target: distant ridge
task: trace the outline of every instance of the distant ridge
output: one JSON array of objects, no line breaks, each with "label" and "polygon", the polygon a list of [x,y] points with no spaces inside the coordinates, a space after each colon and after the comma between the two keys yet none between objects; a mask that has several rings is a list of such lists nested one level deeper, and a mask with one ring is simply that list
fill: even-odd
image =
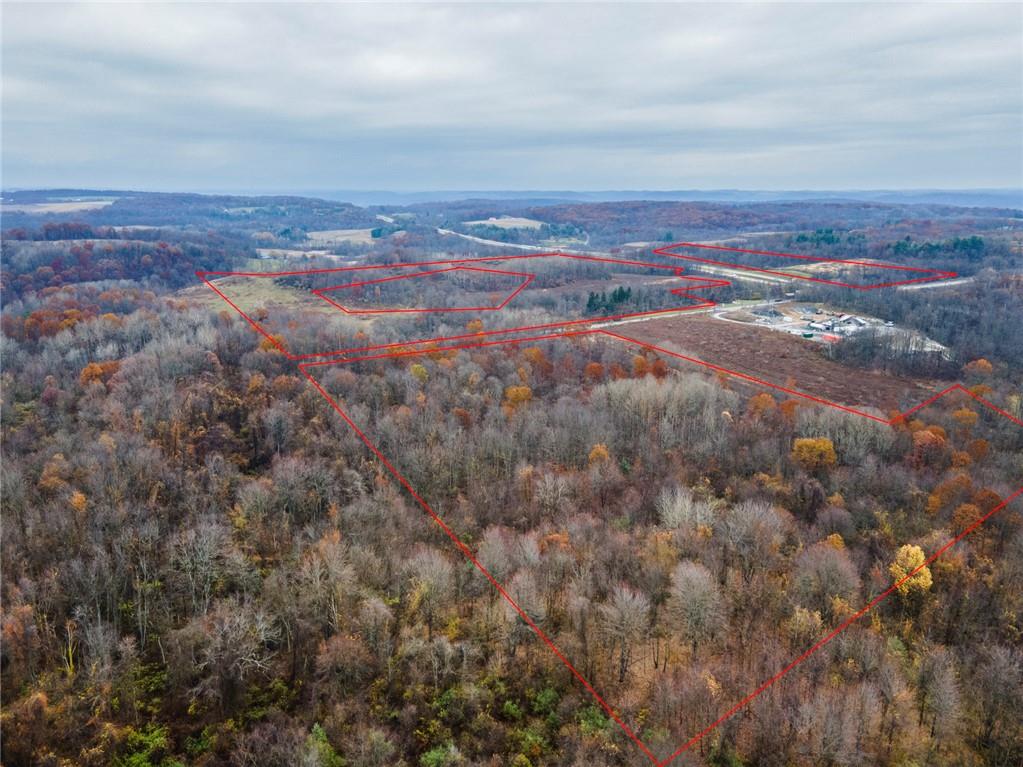
[{"label": "distant ridge", "polygon": [[569,202],[664,201],[696,201],[734,203],[812,201],[851,201],[896,204],[935,204],[972,207],[1023,208],[1023,189],[986,189],[856,190],[815,191],[811,190],[725,190],[674,190],[670,191],[638,190],[579,191],[555,190],[504,191],[498,190],[466,190],[403,192],[360,190],[310,190],[296,193],[365,205],[405,205],[430,202],[444,202],[467,199],[528,201],[532,205],[558,204]]},{"label": "distant ridge", "polygon": [[138,190],[34,189],[3,189],[4,202],[29,202],[73,198],[118,197],[153,194],[178,194],[213,197],[220,196],[244,197],[313,198],[364,206],[398,206],[467,200],[505,200],[535,206],[581,203],[652,201],[673,202],[704,202],[732,204],[778,202],[861,202],[885,204],[916,204],[1023,209],[1023,189],[929,189],[907,190],[752,190],[730,189],[708,190],[617,190],[595,191],[543,190],[444,190],[405,192],[378,190],[326,190],[322,189],[178,191],[159,192]]}]

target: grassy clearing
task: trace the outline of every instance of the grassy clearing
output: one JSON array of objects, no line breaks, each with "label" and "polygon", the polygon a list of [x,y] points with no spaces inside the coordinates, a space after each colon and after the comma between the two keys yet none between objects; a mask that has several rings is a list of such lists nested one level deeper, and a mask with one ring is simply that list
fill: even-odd
[{"label": "grassy clearing", "polygon": [[86,201],[74,201],[18,204],[1,206],[4,212],[17,212],[34,214],[61,213],[70,213],[101,209],[113,204],[116,200],[90,200]]},{"label": "grassy clearing", "polygon": [[[253,277],[224,277],[210,281],[242,310],[248,313],[257,309],[268,308],[299,309],[327,314],[337,314],[337,309],[307,291],[283,285],[271,278]],[[222,308],[226,306],[223,299],[205,285],[198,285],[180,291],[179,296],[207,305]],[[260,265],[267,261],[259,261]]]},{"label": "grassy clearing", "polygon": [[486,220],[469,221],[463,222],[465,226],[492,226],[504,229],[514,229],[518,228],[533,229],[538,229],[543,226],[543,222],[526,218],[518,217],[503,216],[499,218],[490,218]]},{"label": "grassy clearing", "polygon": [[307,232],[307,238],[314,242],[323,244],[328,243],[349,243],[356,244],[371,245],[374,239],[372,236],[373,229],[368,228],[364,229],[348,229],[313,231]]},{"label": "grassy clearing", "polygon": [[311,257],[332,256],[331,251],[322,249],[310,250],[275,248],[257,248],[256,253],[260,258],[269,259],[282,259]]}]

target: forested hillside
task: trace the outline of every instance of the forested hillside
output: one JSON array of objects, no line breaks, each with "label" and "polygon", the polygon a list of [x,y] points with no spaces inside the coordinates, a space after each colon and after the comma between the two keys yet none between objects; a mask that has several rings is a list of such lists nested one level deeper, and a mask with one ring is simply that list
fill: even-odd
[{"label": "forested hillside", "polygon": [[[605,337],[543,340],[311,367],[314,377],[659,760],[665,759],[914,569],[898,589],[672,762],[681,765],[949,765],[1023,764],[1023,498],[1023,426],[1019,262],[1011,241],[955,208],[930,239],[892,237],[865,235],[864,252],[915,263],[925,242],[936,243],[935,264],[979,277],[961,290],[856,293],[799,287],[799,300],[827,300],[921,329],[950,348],[946,378],[915,378],[919,403],[958,379],[966,387],[902,418],[876,409],[873,421]],[[192,274],[252,267],[252,234],[229,221],[202,235],[178,211],[161,240],[105,238],[66,226],[51,243],[39,223],[5,237],[3,259],[2,735],[4,765],[247,766],[638,765],[649,761],[637,745],[283,354]],[[473,254],[479,246],[407,224],[408,236],[316,254],[296,263],[333,267],[335,257],[377,263]],[[690,214],[643,223],[625,207],[537,208],[534,215],[613,238],[668,228],[681,239]],[[770,205],[756,221],[799,229],[787,245],[855,255],[856,241],[814,242],[835,210]],[[593,281],[551,273],[543,286],[573,293],[529,312],[604,311]],[[356,338],[291,305],[281,328],[303,349]],[[847,374],[881,365],[875,350],[849,347]],[[367,213],[356,208],[319,225],[338,230]],[[721,227],[737,234],[750,223],[742,207]],[[969,535],[921,570],[927,558],[966,531]],[[445,318],[471,334],[479,317]],[[300,292],[320,284],[304,277],[283,286]],[[364,331],[374,342],[391,325]]]}]

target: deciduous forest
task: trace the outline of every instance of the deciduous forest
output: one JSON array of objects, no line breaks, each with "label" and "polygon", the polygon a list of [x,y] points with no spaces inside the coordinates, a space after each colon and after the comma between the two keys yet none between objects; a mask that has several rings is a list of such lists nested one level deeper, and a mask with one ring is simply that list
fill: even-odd
[{"label": "deciduous forest", "polygon": [[[546,339],[317,366],[308,370],[658,761],[667,758],[899,581],[897,589],[678,756],[672,764],[723,767],[971,766],[1023,764],[1023,343],[1019,211],[847,203],[518,205],[477,202],[366,209],[311,199],[137,195],[74,217],[15,214],[2,240],[2,726],[3,764],[242,767],[640,765],[649,757],[280,350],[194,276],[196,271],[285,271],[498,255],[500,245],[462,223],[505,214],[538,219],[546,228],[513,230],[520,245],[573,236],[601,253],[640,254],[626,242],[711,239],[835,258],[866,258],[954,271],[973,281],[943,289],[856,291],[798,282],[743,282],[703,292],[721,303],[784,300],[877,318],[879,330],[826,344],[790,338],[847,380],[882,371],[905,383],[901,395],[858,406],[873,420],[605,336]],[[472,333],[501,321],[469,312],[427,320],[343,319],[324,301],[297,302],[328,279],[293,279],[233,289],[300,351],[380,343],[423,321],[428,332]],[[563,261],[546,267],[518,310],[523,318],[589,317],[664,306],[652,288]],[[358,300],[444,301],[446,286],[427,281]],[[380,214],[394,221],[363,240],[314,245],[307,232],[374,227]],[[783,355],[762,375],[795,392],[812,385]],[[884,322],[933,341],[931,346],[900,344]],[[966,388],[898,418],[957,381]],[[932,554],[966,531],[965,537],[921,569]],[[671,348],[687,350],[684,331]]]}]

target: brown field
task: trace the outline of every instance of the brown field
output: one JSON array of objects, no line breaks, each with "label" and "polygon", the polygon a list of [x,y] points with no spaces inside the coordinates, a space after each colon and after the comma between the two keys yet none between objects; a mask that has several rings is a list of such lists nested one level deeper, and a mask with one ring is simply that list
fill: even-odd
[{"label": "brown field", "polygon": [[722,322],[706,315],[692,315],[630,323],[610,330],[630,338],[677,350],[706,362],[846,405],[875,407],[885,413],[893,409],[904,409],[925,399],[931,388],[922,382],[875,372],[853,369],[824,357],[818,345],[800,338],[759,327]]}]

